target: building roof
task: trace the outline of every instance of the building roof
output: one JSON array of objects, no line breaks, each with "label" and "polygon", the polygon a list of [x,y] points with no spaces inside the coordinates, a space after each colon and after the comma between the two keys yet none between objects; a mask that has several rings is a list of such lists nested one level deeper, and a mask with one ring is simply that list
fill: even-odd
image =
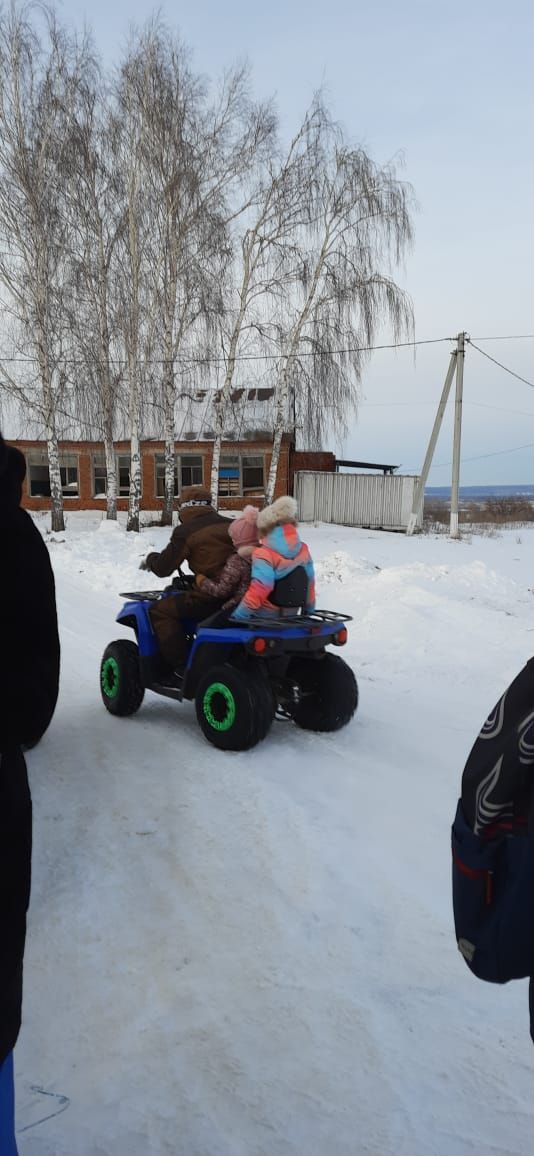
[{"label": "building roof", "polygon": [[380,471],[385,474],[392,474],[400,467],[397,465],[383,464],[349,460],[336,460],[336,470],[343,468],[350,468],[368,470]]},{"label": "building roof", "polygon": [[[271,439],[273,434],[274,402],[274,389],[261,387],[251,388],[242,387],[232,391],[224,434],[225,440],[237,441]],[[181,391],[177,398],[175,418],[176,441],[207,441],[215,439],[214,411],[219,401],[218,390],[195,388]],[[28,416],[11,398],[5,397],[0,399],[0,427],[9,440],[43,439],[45,431],[41,422]],[[102,431],[89,415],[83,419],[70,416],[67,398],[59,407],[57,428],[60,440],[102,440]],[[163,435],[163,415],[161,405],[147,401],[142,403],[141,436],[143,440],[161,439]],[[116,441],[128,438],[128,418],[124,413],[117,416],[114,432]]]}]

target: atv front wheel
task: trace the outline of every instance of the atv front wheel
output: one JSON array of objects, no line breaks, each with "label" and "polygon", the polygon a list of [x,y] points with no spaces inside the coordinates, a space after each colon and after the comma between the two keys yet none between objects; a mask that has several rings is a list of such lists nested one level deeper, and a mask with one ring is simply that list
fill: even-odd
[{"label": "atv front wheel", "polygon": [[298,687],[299,697],[291,712],[294,721],[300,728],[318,732],[333,732],[347,725],[357,709],[358,701],[358,689],[356,679],[351,668],[337,655],[325,654],[321,658],[315,659],[296,658],[291,661],[287,673],[287,678]]},{"label": "atv front wheel", "polygon": [[246,668],[240,668],[225,664],[213,668],[200,679],[195,698],[197,719],[204,736],[215,746],[224,750],[248,750],[264,739],[270,728],[274,717],[274,703],[271,688],[263,671],[251,665]]},{"label": "atv front wheel", "polygon": [[103,654],[100,670],[100,686],[102,699],[107,710],[112,714],[124,717],[132,715],[139,709],[144,697],[144,689],[140,678],[138,646],[129,640],[121,640],[110,642]]}]

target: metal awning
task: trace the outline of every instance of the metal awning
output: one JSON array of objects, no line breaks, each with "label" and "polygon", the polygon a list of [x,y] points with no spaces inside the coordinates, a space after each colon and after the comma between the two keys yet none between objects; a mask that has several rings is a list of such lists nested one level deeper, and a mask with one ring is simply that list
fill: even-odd
[{"label": "metal awning", "polygon": [[396,465],[364,462],[360,461],[336,460],[336,472],[339,472],[340,468],[354,468],[366,470],[376,470],[381,471],[384,475],[388,474],[392,474],[400,467]]}]

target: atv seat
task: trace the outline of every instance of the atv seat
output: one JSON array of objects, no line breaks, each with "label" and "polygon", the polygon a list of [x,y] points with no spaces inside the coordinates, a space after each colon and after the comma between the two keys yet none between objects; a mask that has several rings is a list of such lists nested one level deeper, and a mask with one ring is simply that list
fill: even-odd
[{"label": "atv seat", "polygon": [[231,611],[221,610],[217,611],[207,618],[199,622],[198,625],[210,629],[222,629],[230,625],[230,617]]},{"label": "atv seat", "polygon": [[[286,617],[285,612],[291,611],[292,618],[300,612],[304,613],[308,597],[308,579],[304,566],[299,566],[283,579],[278,580],[269,596],[269,602],[278,608],[280,618]],[[256,624],[258,618],[262,618],[260,614],[244,621],[232,620],[232,611],[219,610],[209,617],[203,620],[201,626],[213,629],[224,629],[225,627],[238,625],[252,627]],[[272,623],[276,622],[277,618],[273,616]]]}]

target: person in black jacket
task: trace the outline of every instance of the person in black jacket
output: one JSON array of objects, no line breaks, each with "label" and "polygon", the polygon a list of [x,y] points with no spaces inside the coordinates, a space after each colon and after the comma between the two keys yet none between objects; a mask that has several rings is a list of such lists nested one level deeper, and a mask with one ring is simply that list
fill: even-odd
[{"label": "person in black jacket", "polygon": [[532,916],[534,900],[534,662],[531,658],[502,695],[486,720],[472,748],[462,775],[462,786],[452,830],[452,877],[455,932],[458,948],[469,968],[479,979],[499,984],[530,977],[529,1003],[531,1036],[534,1042],[534,920]]},{"label": "person in black jacket", "polygon": [[[22,748],[34,746],[46,731],[55,709],[59,684],[59,644],[53,574],[46,546],[31,518],[20,506],[26,461],[20,451],[6,445],[0,433],[0,913],[0,1153],[4,1156],[16,1156],[13,1116],[12,1052],[20,1030],[22,994],[22,973],[27,911],[30,893],[32,826],[31,798]],[[24,613],[15,613],[15,604]]]}]

